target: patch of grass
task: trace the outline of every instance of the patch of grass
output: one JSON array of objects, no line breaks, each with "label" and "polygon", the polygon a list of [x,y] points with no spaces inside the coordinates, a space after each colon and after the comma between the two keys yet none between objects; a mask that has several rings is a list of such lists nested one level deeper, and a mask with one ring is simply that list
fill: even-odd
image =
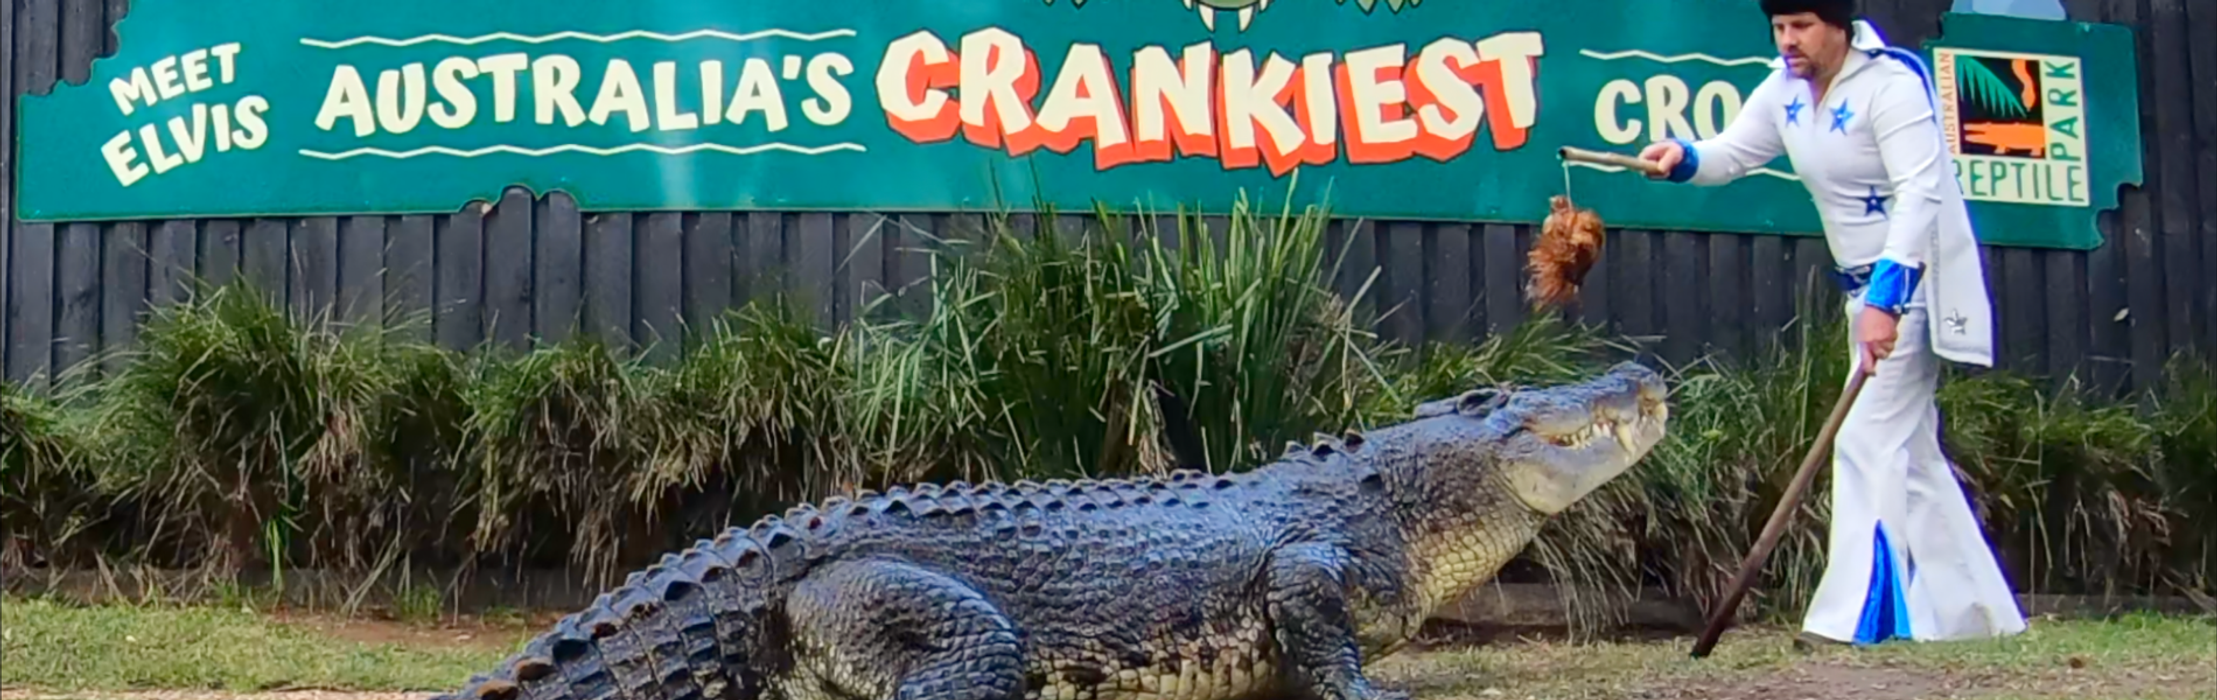
[{"label": "patch of grass", "polygon": [[[2008,638],[1940,643],[1893,643],[1867,648],[1825,648],[1806,655],[1791,649],[1792,628],[1763,626],[1730,630],[1706,660],[1689,658],[1690,637],[1664,641],[1524,642],[1425,652],[1388,659],[1374,673],[1386,682],[1408,688],[1424,700],[1503,697],[1572,699],[1641,697],[1817,699],[1937,696],[2004,698],[2103,697],[2204,698],[2217,691],[2217,620],[2137,614],[2110,620],[2035,620],[2026,633]],[[1902,692],[1917,685],[1927,689],[1922,695]]]},{"label": "patch of grass", "polygon": [[51,693],[156,689],[198,689],[242,692],[290,688],[320,688],[350,690],[439,690],[497,661],[507,653],[496,648],[458,646],[434,648],[400,644],[345,641],[304,628],[272,622],[269,618],[236,608],[202,607],[71,606],[46,600],[9,597],[0,608],[0,629],[4,629],[5,664],[0,664],[0,684]]},{"label": "patch of grass", "polygon": [[[1379,662],[1371,674],[1389,686],[1409,689],[1421,700],[1508,698],[1758,698],[1815,699],[1936,697],[2033,698],[2073,697],[2206,698],[2217,689],[2217,619],[2136,614],[2105,620],[2035,620],[2028,633],[2011,638],[1934,644],[1894,643],[1866,649],[1833,648],[1806,655],[1790,650],[1791,628],[1735,628],[1706,660],[1686,657],[1689,640],[1576,642],[1524,640],[1469,647],[1411,651]],[[457,635],[411,625],[380,626],[379,642],[312,625],[280,621],[232,606],[76,606],[10,596],[0,608],[6,663],[0,666],[0,680],[13,694],[94,693],[158,690],[254,691],[301,688],[359,691],[435,691],[452,688],[520,646],[540,626],[507,619],[469,644],[453,641]]]}]

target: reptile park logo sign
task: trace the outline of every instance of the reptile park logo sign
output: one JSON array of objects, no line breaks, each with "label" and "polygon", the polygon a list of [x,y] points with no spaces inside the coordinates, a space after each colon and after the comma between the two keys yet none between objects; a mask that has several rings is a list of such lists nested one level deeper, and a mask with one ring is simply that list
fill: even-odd
[{"label": "reptile park logo sign", "polygon": [[[1555,0],[1539,4],[1462,0],[990,0],[965,3],[826,4],[750,0],[289,2],[284,0],[141,0],[117,27],[118,51],[95,62],[88,82],[21,99],[18,211],[26,221],[446,213],[514,186],[569,193],[584,211],[771,210],[959,211],[1047,202],[1070,211],[1094,206],[1220,210],[1242,194],[1328,202],[1342,215],[1415,220],[1538,221],[1568,180],[1583,201],[1608,201],[1613,225],[1814,236],[1817,216],[1785,159],[1725,188],[1690,188],[1558,161],[1559,145],[1630,152],[1654,138],[1716,136],[1773,67],[1766,22],[1753,0]],[[2017,244],[2083,248],[2099,244],[2092,213],[2114,205],[2116,184],[2139,178],[2132,40],[2125,27],[1950,14],[1937,48],[1959,173],[1983,232]],[[2050,67],[2066,58],[2076,83],[2066,86]]]},{"label": "reptile park logo sign", "polygon": [[1942,48],[1933,53],[1945,134],[1967,197],[1973,200],[2056,206],[2087,206],[2089,202],[2085,168],[2086,150],[2084,107],[2077,101],[2085,92],[2081,63],[2075,56],[2064,56]]}]

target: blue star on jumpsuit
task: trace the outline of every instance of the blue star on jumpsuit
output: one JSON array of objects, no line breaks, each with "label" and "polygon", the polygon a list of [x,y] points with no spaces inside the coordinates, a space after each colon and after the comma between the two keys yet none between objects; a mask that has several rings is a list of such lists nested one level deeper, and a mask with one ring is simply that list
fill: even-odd
[{"label": "blue star on jumpsuit", "polygon": [[1847,122],[1855,115],[1849,108],[1847,104],[1843,100],[1831,113],[1833,118],[1831,126],[1831,130],[1838,131],[1844,134]]},{"label": "blue star on jumpsuit", "polygon": [[1884,204],[1890,197],[1878,193],[1875,186],[1870,186],[1868,196],[1859,199],[1865,204],[1865,214],[1878,214],[1882,216],[1887,216]]},{"label": "blue star on jumpsuit", "polygon": [[1797,95],[1792,103],[1786,106],[1786,116],[1788,124],[1798,124],[1798,114],[1805,106]]}]

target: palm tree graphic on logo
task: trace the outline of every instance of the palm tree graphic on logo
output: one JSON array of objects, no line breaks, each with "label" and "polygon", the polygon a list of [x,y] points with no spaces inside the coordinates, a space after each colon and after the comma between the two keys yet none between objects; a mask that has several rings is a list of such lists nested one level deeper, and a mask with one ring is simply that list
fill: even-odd
[{"label": "palm tree graphic on logo", "polygon": [[2048,133],[2043,114],[2036,60],[2028,58],[1958,55],[1955,65],[1957,82],[1959,86],[1958,105],[1961,114],[1959,135],[1965,153],[2000,156],[2016,154],[2038,158],[2045,156]]}]

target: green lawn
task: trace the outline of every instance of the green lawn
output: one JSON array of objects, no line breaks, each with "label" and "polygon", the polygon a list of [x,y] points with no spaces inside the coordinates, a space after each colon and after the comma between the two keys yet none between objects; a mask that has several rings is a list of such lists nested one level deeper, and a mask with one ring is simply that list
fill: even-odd
[{"label": "green lawn", "polygon": [[[1689,639],[1573,644],[1527,641],[1408,653],[1382,662],[1374,672],[1387,685],[1408,688],[1421,700],[1516,698],[1682,698],[1811,700],[1909,698],[2217,698],[2217,623],[2208,618],[2131,616],[2109,621],[2036,621],[2031,632],[2015,638],[1977,642],[1828,650],[1806,656],[1790,650],[1788,630],[1734,630],[1707,660],[1687,658]],[[10,699],[93,696],[156,690],[251,692],[304,688],[372,692],[443,690],[499,660],[544,622],[453,628],[301,618],[278,619],[245,610],[210,607],[85,607],[10,597],[0,604],[0,634],[5,640],[0,679]]]},{"label": "green lawn", "polygon": [[1794,630],[1775,628],[1730,630],[1707,659],[1690,659],[1691,637],[1659,641],[1558,644],[1531,642],[1433,651],[1386,660],[1376,674],[1411,689],[1419,698],[1776,698],[1783,700],[1850,698],[1932,698],[2217,699],[2217,620],[2132,614],[2110,621],[2036,619],[2026,634],[2002,639],[1930,644],[1897,643],[1868,648],[1830,648],[1803,655],[1790,646]]},{"label": "green lawn", "polygon": [[172,689],[252,691],[298,688],[361,690],[439,690],[504,657],[509,648],[498,644],[429,643],[408,639],[385,641],[352,638],[315,625],[277,622],[263,615],[234,608],[166,606],[162,607],[82,606],[11,597],[0,603],[0,636],[4,636],[5,663],[0,663],[0,683],[10,688],[60,692]]}]

